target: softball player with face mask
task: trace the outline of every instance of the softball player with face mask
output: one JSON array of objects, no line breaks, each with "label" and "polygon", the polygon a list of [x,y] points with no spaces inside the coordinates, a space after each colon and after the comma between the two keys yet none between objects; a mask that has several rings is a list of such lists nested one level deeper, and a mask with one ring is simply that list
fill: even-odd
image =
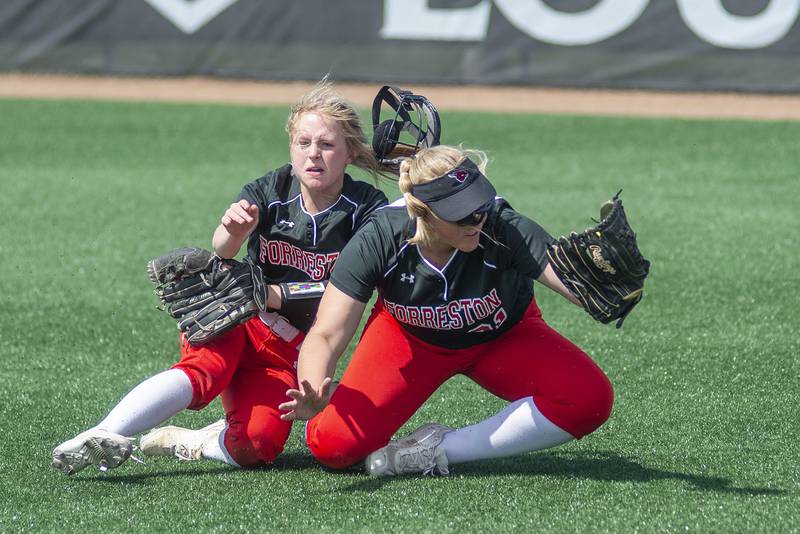
[{"label": "softball player with face mask", "polygon": [[[302,345],[298,365],[299,388],[286,391],[291,400],[281,404],[284,420],[307,419],[306,439],[311,452],[325,466],[342,469],[366,460],[366,471],[378,476],[410,473],[447,474],[451,464],[519,454],[555,446],[591,433],[609,417],[613,400],[612,386],[602,370],[579,348],[546,324],[533,296],[534,280],[578,304],[548,265],[546,250],[554,239],[536,223],[513,210],[484,176],[485,156],[479,152],[441,146],[423,150],[400,166],[402,199],[376,212],[343,250],[321,302],[316,321]],[[460,373],[509,403],[501,411],[471,426],[455,429],[437,424],[427,424],[406,438],[390,441],[393,435],[444,382]],[[336,389],[330,387],[336,363],[354,334],[374,288],[379,297],[353,355]]]},{"label": "softball player with face mask", "polygon": [[59,445],[53,452],[53,466],[69,475],[95,463],[102,469],[117,467],[131,455],[132,436],[151,429],[185,409],[200,410],[220,395],[227,419],[198,431],[169,426],[155,430],[140,440],[141,452],[151,455],[174,455],[184,459],[212,459],[243,467],[259,466],[270,462],[282,451],[292,423],[281,419],[278,404],[285,399],[285,389],[297,387],[295,366],[300,344],[317,311],[306,303],[292,305],[279,290],[279,283],[290,283],[302,290],[328,279],[332,267],[344,245],[375,209],[386,204],[386,195],[367,183],[354,180],[345,172],[350,163],[377,176],[380,169],[363,132],[357,111],[324,81],[294,105],[286,124],[291,162],[244,186],[238,199],[225,212],[211,242],[216,255],[232,259],[246,242],[248,256],[262,269],[269,293],[266,311],[208,343],[195,347],[182,339],[180,361],[171,368],[144,381],[126,395],[98,425]]}]

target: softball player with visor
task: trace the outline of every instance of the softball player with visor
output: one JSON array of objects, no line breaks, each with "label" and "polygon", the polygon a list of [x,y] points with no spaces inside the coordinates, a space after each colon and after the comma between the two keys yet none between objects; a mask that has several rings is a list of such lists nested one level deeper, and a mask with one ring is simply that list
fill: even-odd
[{"label": "softball player with visor", "polygon": [[[346,468],[363,461],[372,475],[393,475],[410,473],[447,474],[452,464],[524,453],[555,446],[591,433],[609,418],[613,400],[613,388],[602,370],[582,350],[546,324],[533,296],[534,280],[578,304],[549,267],[545,250],[554,239],[535,222],[513,210],[484,176],[485,154],[446,146],[425,149],[401,164],[399,185],[403,198],[377,211],[342,251],[323,297],[315,323],[304,340],[298,363],[299,388],[286,391],[291,400],[280,405],[285,420],[307,419],[306,440],[313,455],[328,468]],[[471,426],[455,429],[438,424],[425,425],[404,439],[389,440],[443,382],[460,373],[509,403],[499,412]],[[376,288],[379,297],[338,387],[330,387],[338,359],[356,331],[366,306]]]},{"label": "softball player with visor", "polygon": [[352,179],[345,171],[350,163],[377,177],[380,169],[363,132],[359,117],[353,106],[336,93],[330,83],[323,81],[293,106],[286,125],[291,162],[244,186],[238,198],[224,213],[212,239],[214,252],[222,258],[233,258],[246,241],[248,256],[261,268],[268,285],[268,310],[205,344],[194,346],[182,339],[180,362],[136,386],[94,427],[59,445],[53,452],[53,467],[71,475],[94,463],[103,470],[116,467],[131,455],[133,435],[152,429],[185,409],[200,410],[219,395],[227,418],[197,431],[171,426],[156,429],[139,442],[144,455],[174,455],[184,459],[211,459],[246,468],[269,463],[280,453],[289,434],[291,423],[281,419],[278,404],[285,399],[286,388],[297,388],[295,365],[299,346],[315,315],[315,306],[286,300],[279,290],[280,283],[298,287],[303,292],[326,280],[344,245],[375,209],[386,204],[386,196],[370,184]]}]

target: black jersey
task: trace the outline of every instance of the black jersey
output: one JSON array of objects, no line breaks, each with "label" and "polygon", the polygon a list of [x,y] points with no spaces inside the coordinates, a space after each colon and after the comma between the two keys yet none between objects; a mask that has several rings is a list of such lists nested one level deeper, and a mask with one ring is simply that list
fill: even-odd
[{"label": "black jersey", "polygon": [[362,302],[367,302],[376,287],[386,309],[409,332],[424,341],[447,348],[464,348],[494,339],[519,321],[533,298],[533,280],[539,277],[547,264],[546,249],[554,240],[543,228],[533,221],[513,210],[506,201],[498,197],[488,215],[477,248],[469,254],[456,250],[443,268],[439,269],[420,254],[419,248],[406,242],[415,232],[414,221],[410,220],[402,199],[377,211],[343,250],[331,278],[331,283],[346,294]]},{"label": "black jersey", "polygon": [[[358,181],[345,174],[342,192],[338,200],[327,209],[313,215],[306,210],[302,198],[298,181],[292,177],[292,165],[285,165],[244,186],[238,198],[259,206],[259,224],[249,237],[247,253],[262,269],[266,282],[271,284],[293,281],[319,281],[328,279],[332,268],[344,246],[375,209],[388,203],[386,197],[382,192],[366,182]],[[310,325],[308,320],[285,313],[287,319],[298,328],[307,331]]]}]

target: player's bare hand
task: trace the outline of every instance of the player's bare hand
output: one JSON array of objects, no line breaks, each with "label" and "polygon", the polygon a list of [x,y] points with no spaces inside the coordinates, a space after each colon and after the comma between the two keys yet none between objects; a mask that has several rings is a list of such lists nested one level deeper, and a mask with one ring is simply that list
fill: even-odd
[{"label": "player's bare hand", "polygon": [[289,389],[286,393],[292,400],[279,405],[279,409],[285,412],[280,416],[282,420],[288,421],[299,420],[306,420],[310,419],[322,411],[329,401],[332,393],[331,386],[332,382],[331,378],[325,378],[318,389],[313,388],[307,380],[303,380],[300,385],[300,389]]},{"label": "player's bare hand", "polygon": [[242,199],[228,207],[221,219],[221,223],[230,235],[240,237],[249,235],[259,222],[259,210],[257,205],[251,204],[246,199]]}]

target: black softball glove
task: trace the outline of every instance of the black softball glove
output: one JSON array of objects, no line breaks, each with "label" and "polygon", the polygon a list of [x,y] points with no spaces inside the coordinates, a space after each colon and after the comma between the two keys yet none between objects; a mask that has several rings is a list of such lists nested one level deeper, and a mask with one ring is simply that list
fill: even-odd
[{"label": "black softball glove", "polygon": [[546,252],[556,274],[592,317],[604,324],[617,320],[616,327],[620,328],[625,318],[642,298],[644,281],[649,272],[650,262],[643,257],[637,245],[636,236],[627,220],[618,192],[611,200],[602,205],[600,215],[601,219],[597,225],[579,234],[573,232],[567,237],[562,236]]},{"label": "black softball glove", "polygon": [[266,307],[267,294],[261,269],[247,259],[243,262],[231,259],[223,259],[206,250],[198,248],[179,248],[151,260],[147,265],[148,274],[155,287],[155,292],[170,315],[177,320],[178,329],[185,334],[189,343],[193,345],[200,345],[220,335],[251,318]]}]

